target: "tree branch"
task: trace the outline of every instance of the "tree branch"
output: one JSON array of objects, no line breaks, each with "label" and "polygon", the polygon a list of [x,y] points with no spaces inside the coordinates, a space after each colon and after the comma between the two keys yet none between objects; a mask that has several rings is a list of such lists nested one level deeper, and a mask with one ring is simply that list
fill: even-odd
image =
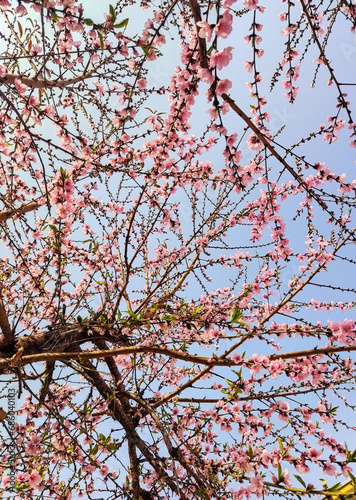
[{"label": "tree branch", "polygon": [[7,73],[4,77],[0,78],[0,82],[10,84],[14,84],[16,79],[18,79],[24,84],[28,87],[33,88],[39,89],[54,88],[63,88],[96,76],[98,76],[93,74],[97,68],[95,68],[87,74],[83,74],[79,76],[73,78],[58,80],[43,80],[35,78],[31,78],[20,75],[12,74]]},{"label": "tree branch", "polygon": [[303,178],[298,174],[295,171],[286,161],[276,150],[270,143],[266,136],[262,133],[249,117],[244,113],[231,97],[224,93],[221,97],[222,97],[224,101],[228,103],[233,110],[242,118],[251,130],[255,133],[258,138],[263,144],[270,152],[285,168],[297,181],[306,191],[321,207],[325,209],[326,205],[324,201],[315,193],[309,189]]},{"label": "tree branch", "polygon": [[196,26],[197,35],[199,48],[200,60],[200,66],[203,68],[208,68],[207,56],[206,43],[205,39],[200,37],[199,34],[199,28],[196,24],[203,19],[201,19],[201,14],[200,7],[197,1],[198,0],[189,0],[190,5],[193,15]]},{"label": "tree branch", "polygon": [[[109,402],[109,406],[111,410],[112,416],[115,420],[119,421],[126,433],[129,443],[137,447],[156,472],[159,478],[170,487],[172,491],[179,495],[179,490],[172,478],[168,476],[157,460],[144,442],[137,433],[132,419],[120,400],[115,395],[116,392],[123,395],[124,401],[127,397],[126,393],[119,388],[115,391],[109,387],[100,375],[92,363],[87,359],[81,359],[81,366],[86,377],[96,388],[104,399]],[[135,479],[135,488],[141,490]],[[130,457],[134,458],[132,447]]]},{"label": "tree branch", "polygon": [[12,329],[9,323],[8,316],[6,312],[1,293],[2,289],[2,287],[0,287],[0,327],[3,335],[3,339],[1,339],[0,343],[2,348],[14,342],[15,341],[15,337]]},{"label": "tree branch", "polygon": [[[80,361],[92,359],[106,358],[114,356],[133,354],[153,353],[164,355],[196,364],[203,364],[207,367],[199,373],[199,378],[215,366],[248,366],[255,363],[254,358],[244,359],[237,362],[231,359],[224,358],[225,353],[218,358],[211,358],[192,355],[170,349],[153,346],[131,346],[129,347],[96,351],[45,353],[22,356],[16,364],[18,366],[22,366],[33,363],[45,361],[47,362],[56,361]],[[345,346],[335,346],[309,350],[291,352],[282,354],[273,354],[267,357],[270,361],[277,359],[293,359],[301,357],[308,357],[320,354],[333,354],[356,351],[356,345]],[[8,358],[0,360],[0,369],[8,366],[10,360]]]},{"label": "tree branch", "polygon": [[0,212],[0,222],[3,222],[17,215],[22,215],[31,211],[35,210],[41,206],[42,206],[42,198],[41,198],[37,201],[32,201],[19,207],[12,209],[6,210],[2,212]]}]

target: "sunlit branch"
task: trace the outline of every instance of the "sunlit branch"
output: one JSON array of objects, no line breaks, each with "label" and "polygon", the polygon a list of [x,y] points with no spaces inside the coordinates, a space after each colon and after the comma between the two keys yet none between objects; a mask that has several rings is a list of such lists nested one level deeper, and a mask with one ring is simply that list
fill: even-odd
[{"label": "sunlit branch", "polygon": [[3,222],[9,219],[14,217],[19,216],[37,209],[41,206],[43,205],[44,198],[40,198],[40,199],[36,201],[32,201],[21,206],[13,209],[6,210],[2,212],[0,212],[0,222]]},{"label": "sunlit branch", "polygon": [[[18,359],[14,365],[19,366],[42,361],[57,361],[105,358],[129,354],[152,353],[164,355],[174,358],[198,364],[206,365],[207,368],[203,370],[208,371],[216,366],[248,366],[256,362],[251,358],[235,362],[233,359],[224,359],[225,354],[218,358],[210,358],[192,355],[174,350],[152,346],[134,346],[132,347],[126,347],[108,350],[96,351],[45,353],[22,356]],[[356,351],[356,346],[352,345],[348,346],[336,346],[291,352],[274,354],[265,357],[270,360],[281,359],[293,359],[303,357],[308,357],[321,354],[335,354]],[[9,365],[12,366],[13,358],[9,359],[4,359],[0,360],[0,369]],[[205,373],[200,372],[198,379]]]},{"label": "sunlit branch", "polygon": [[337,496],[335,492],[324,490],[318,490],[313,488],[309,489],[305,489],[289,487],[281,484],[276,484],[268,482],[264,482],[265,485],[271,487],[281,489],[287,492],[293,492],[298,494],[299,495],[322,495],[325,497],[335,498]]},{"label": "sunlit branch", "polygon": [[93,74],[97,71],[97,68],[94,68],[86,74],[83,74],[77,77],[60,80],[46,80],[31,78],[18,74],[11,74],[7,73],[4,77],[0,77],[0,82],[8,84],[14,84],[17,79],[19,80],[28,87],[33,88],[39,89],[56,88],[62,88],[67,87],[86,80],[86,79],[94,77],[98,75]]}]

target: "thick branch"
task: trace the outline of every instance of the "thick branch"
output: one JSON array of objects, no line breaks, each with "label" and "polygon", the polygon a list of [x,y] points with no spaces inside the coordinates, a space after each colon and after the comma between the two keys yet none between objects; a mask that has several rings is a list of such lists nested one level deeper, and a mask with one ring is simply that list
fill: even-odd
[{"label": "thick branch", "polygon": [[[201,492],[205,492],[207,488],[207,486],[204,482],[199,476],[188,462],[187,462],[179,448],[173,447],[172,443],[168,434],[164,426],[158,417],[152,406],[134,394],[130,394],[130,397],[135,400],[138,404],[144,408],[147,413],[151,416],[162,435],[166,446],[174,464],[175,457],[178,460],[182,467],[184,467],[189,475],[189,476],[193,477],[199,487]],[[204,493],[204,498],[209,499],[209,497]],[[174,473],[176,469],[173,467]]]},{"label": "thick branch", "polygon": [[[132,346],[114,349],[97,351],[71,352],[47,353],[22,356],[16,366],[22,366],[37,362],[64,361],[75,360],[80,361],[92,359],[106,358],[114,356],[133,354],[153,353],[164,355],[196,364],[202,364],[207,366],[207,371],[216,366],[236,366],[249,365],[256,362],[253,358],[246,359],[236,362],[231,359],[227,359],[223,357],[225,354],[218,358],[212,358],[197,356],[167,348],[162,348],[154,346]],[[266,357],[270,360],[281,359],[293,359],[301,357],[309,357],[321,354],[335,354],[356,351],[356,345],[345,346],[335,346],[309,350],[298,351],[281,354],[273,354]],[[0,362],[0,368],[8,367],[9,359],[2,359]]]},{"label": "thick branch", "polygon": [[1,287],[0,289],[0,327],[4,337],[1,341],[1,347],[3,347],[15,341],[15,337],[12,329],[9,323],[8,317],[5,308],[1,294]]},{"label": "thick branch", "polygon": [[82,74],[77,77],[59,80],[44,80],[35,78],[31,78],[27,77],[17,74],[13,74],[7,73],[4,77],[0,78],[0,83],[14,84],[16,79],[18,79],[24,84],[28,87],[33,88],[39,89],[58,88],[63,88],[85,80],[88,78],[92,78],[97,75],[92,74],[98,69],[94,67],[94,69],[86,74]]},{"label": "thick branch", "polygon": [[31,211],[35,210],[41,206],[42,205],[41,200],[37,200],[39,201],[32,201],[17,208],[6,210],[2,212],[0,212],[0,222],[3,222],[17,215],[22,215]]},{"label": "thick branch", "polygon": [[290,492],[295,493],[299,495],[323,495],[325,499],[325,497],[329,497],[332,499],[339,498],[338,492],[337,491],[333,491],[333,492],[325,490],[309,489],[295,488],[286,486],[281,484],[277,484],[266,482],[264,482],[265,485],[270,487],[277,488],[281,489],[287,492]]},{"label": "thick branch", "polygon": [[[115,392],[108,386],[94,366],[88,359],[80,361],[86,377],[96,388],[104,399],[110,403],[109,407],[110,407],[113,418],[119,422],[125,430],[129,442],[140,450],[143,455],[155,470],[159,478],[170,487],[173,492],[179,495],[179,490],[172,478],[167,475],[145,443],[136,432],[134,424],[126,408],[124,408],[119,398],[115,397],[116,392],[122,395],[124,400],[126,397],[126,393],[118,388]],[[136,481],[135,483],[135,487],[140,488]],[[130,453],[133,452],[132,448]]]},{"label": "thick branch", "polygon": [[[206,43],[205,39],[200,37],[199,34],[199,28],[200,27],[196,26],[197,34],[199,48],[200,60],[200,66],[203,68],[208,68],[207,56]],[[193,15],[195,23],[197,25],[198,22],[202,20],[201,18],[201,14],[200,7],[197,1],[198,0],[189,0],[190,5]]]}]

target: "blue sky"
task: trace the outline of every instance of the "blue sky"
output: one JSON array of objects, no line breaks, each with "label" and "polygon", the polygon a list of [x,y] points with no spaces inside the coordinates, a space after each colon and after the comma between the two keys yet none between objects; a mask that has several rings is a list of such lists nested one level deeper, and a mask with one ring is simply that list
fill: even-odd
[{"label": "blue sky", "polygon": [[[262,47],[265,51],[265,56],[258,62],[265,81],[260,86],[261,94],[266,95],[268,103],[266,108],[270,113],[270,129],[273,134],[284,125],[286,126],[276,140],[288,147],[309,132],[318,130],[320,124],[326,122],[328,116],[332,114],[336,104],[335,89],[326,85],[328,77],[325,68],[321,68],[315,88],[310,87],[316,65],[312,59],[318,56],[315,46],[308,52],[302,68],[297,101],[291,106],[282,95],[283,91],[280,82],[269,94],[269,81],[281,55],[284,42],[279,32],[283,25],[276,19],[279,12],[279,2],[274,2],[258,20],[264,25]],[[251,77],[243,68],[243,62],[251,58],[250,48],[243,42],[243,37],[247,34],[250,20],[247,15],[245,20],[237,23],[236,30],[223,44],[235,46],[233,63],[220,76],[232,79],[233,85],[230,95],[246,113],[253,102],[249,96],[245,84]],[[341,174],[345,172],[348,180],[354,179],[355,160],[354,149],[346,148],[348,130],[340,132],[340,140],[330,146],[325,144],[321,138],[309,142],[297,150],[300,155],[306,155],[311,162],[326,162],[332,171]],[[356,44],[354,36],[347,31],[346,25],[340,24],[333,32],[328,51],[334,68],[341,82],[356,83]],[[177,39],[169,40],[170,33],[166,33],[167,45],[162,48],[164,56],[156,61],[146,64],[149,72],[148,82],[158,85],[167,84],[173,69],[179,62]],[[351,289],[354,285],[355,273],[344,261],[333,262],[329,271],[320,277],[321,283],[342,285]],[[306,226],[302,221],[292,222],[296,208],[294,198],[291,198],[282,213],[291,224],[291,229],[286,229],[293,247],[301,251],[305,248]],[[191,117],[191,133],[198,135],[208,122],[208,117],[205,113],[206,101],[204,94],[206,87],[202,83],[201,92]],[[144,23],[148,13],[135,6],[129,9],[129,19],[128,32],[139,32],[139,25]],[[101,2],[99,11],[97,3],[88,0],[84,3],[86,16],[100,22],[102,18],[101,13],[108,10],[108,2]],[[312,298],[334,301],[334,292],[330,294],[330,289],[314,286],[303,294],[303,299],[307,301]],[[212,272],[211,289],[227,286],[232,271],[219,269]],[[230,235],[227,240],[230,246],[240,246],[253,245],[249,242],[248,229],[244,228]],[[285,291],[289,279],[298,273],[298,264],[293,261],[286,264],[281,271],[281,281]],[[151,96],[145,105],[160,112],[168,110],[167,96]],[[238,117],[231,112],[225,116],[228,131],[242,134],[243,125]],[[338,320],[351,316],[352,311],[343,312],[336,310],[330,315],[325,312],[318,313],[318,319],[324,322],[328,319]],[[182,197],[180,207],[181,220],[183,224],[190,224],[191,207]],[[330,229],[325,216],[317,211],[319,231],[329,237]],[[190,284],[186,290],[187,296],[198,298],[202,292],[196,281]],[[244,145],[249,132],[240,145],[244,155],[242,162],[248,163],[253,155]],[[209,159],[213,162],[217,170],[222,166],[218,147]],[[356,98],[355,86],[344,86],[345,90],[353,102]],[[249,266],[249,279],[257,273],[257,259]],[[316,318],[311,310],[300,314],[307,320]],[[285,342],[285,350],[295,349],[295,340]],[[344,255],[354,256],[354,246],[344,251]],[[341,439],[349,439],[350,433],[340,430]],[[279,166],[274,158],[267,163],[277,169]],[[254,347],[251,342],[247,348],[250,354],[254,353]],[[283,173],[283,181],[287,182],[290,178],[289,173]],[[238,195],[233,195],[234,201],[238,202]],[[226,250],[226,256],[235,251]],[[353,300],[353,293],[342,295],[349,296]],[[225,253],[217,249],[216,254]],[[270,233],[266,228],[266,238]],[[310,346],[314,346],[314,341],[310,341]],[[223,340],[221,348],[225,348]],[[253,247],[250,252],[255,253]]]}]

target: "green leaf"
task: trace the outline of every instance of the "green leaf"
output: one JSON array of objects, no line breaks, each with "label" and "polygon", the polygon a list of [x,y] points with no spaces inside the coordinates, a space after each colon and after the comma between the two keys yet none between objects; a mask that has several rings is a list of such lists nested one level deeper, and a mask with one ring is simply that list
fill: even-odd
[{"label": "green leaf", "polygon": [[91,19],[87,18],[85,19],[83,20],[85,21],[83,21],[85,25],[89,26],[93,26],[94,24],[94,23]]},{"label": "green leaf", "polygon": [[231,387],[234,387],[235,385],[235,383],[225,378],[226,383]]},{"label": "green leaf", "polygon": [[166,321],[173,322],[174,322],[175,318],[175,316],[171,314],[166,314],[164,315],[163,315],[161,319]]},{"label": "green leaf", "polygon": [[102,51],[104,48],[104,42],[103,37],[101,32],[98,32],[98,34],[100,42],[100,47]]},{"label": "green leaf", "polygon": [[116,13],[114,8],[110,3],[109,8],[109,9],[111,17],[112,22],[114,23],[116,19]]},{"label": "green leaf", "polygon": [[151,56],[150,55],[150,49],[154,48],[150,45],[141,45],[141,49],[142,49],[146,56],[147,57]]},{"label": "green leaf", "polygon": [[333,415],[336,415],[336,413],[339,407],[337,406],[338,407],[334,407],[329,410],[329,413]]},{"label": "green leaf", "polygon": [[139,319],[138,318],[138,314],[137,314],[132,311],[123,311],[126,312],[135,320]]},{"label": "green leaf", "polygon": [[305,488],[307,487],[305,482],[303,480],[299,475],[294,475],[294,476],[303,486]]},{"label": "green leaf", "polygon": [[353,485],[355,485],[356,487],[356,478],[348,469],[347,472],[352,481]]},{"label": "green leaf", "polygon": [[89,455],[90,453],[90,456],[96,455],[98,452],[98,445],[97,443],[94,447],[94,448],[91,449]]},{"label": "green leaf", "polygon": [[14,488],[17,492],[20,492],[25,490],[28,489],[29,485],[25,483],[18,483],[18,481],[15,481]]},{"label": "green leaf", "polygon": [[284,449],[283,444],[280,438],[277,438],[279,445],[279,446],[282,456],[284,455]]},{"label": "green leaf", "polygon": [[55,12],[54,10],[50,9],[49,8],[49,12],[51,16],[51,17],[54,21],[58,21],[60,18]]},{"label": "green leaf", "polygon": [[199,312],[203,310],[204,308],[204,306],[202,306],[198,308],[193,310],[192,313],[193,316],[199,315]]},{"label": "green leaf", "polygon": [[114,25],[114,28],[121,29],[119,28],[123,28],[127,26],[129,19],[130,18],[125,18],[124,20]]},{"label": "green leaf", "polygon": [[239,306],[238,306],[236,307],[235,307],[234,311],[230,312],[230,319],[231,323],[238,323],[240,319],[243,315],[243,314]]},{"label": "green leaf", "polygon": [[282,480],[281,479],[283,475],[283,473],[282,468],[280,462],[278,465],[278,480]]},{"label": "green leaf", "polygon": [[340,489],[341,483],[338,483],[334,485],[327,490],[328,491],[330,492],[337,491]]}]

